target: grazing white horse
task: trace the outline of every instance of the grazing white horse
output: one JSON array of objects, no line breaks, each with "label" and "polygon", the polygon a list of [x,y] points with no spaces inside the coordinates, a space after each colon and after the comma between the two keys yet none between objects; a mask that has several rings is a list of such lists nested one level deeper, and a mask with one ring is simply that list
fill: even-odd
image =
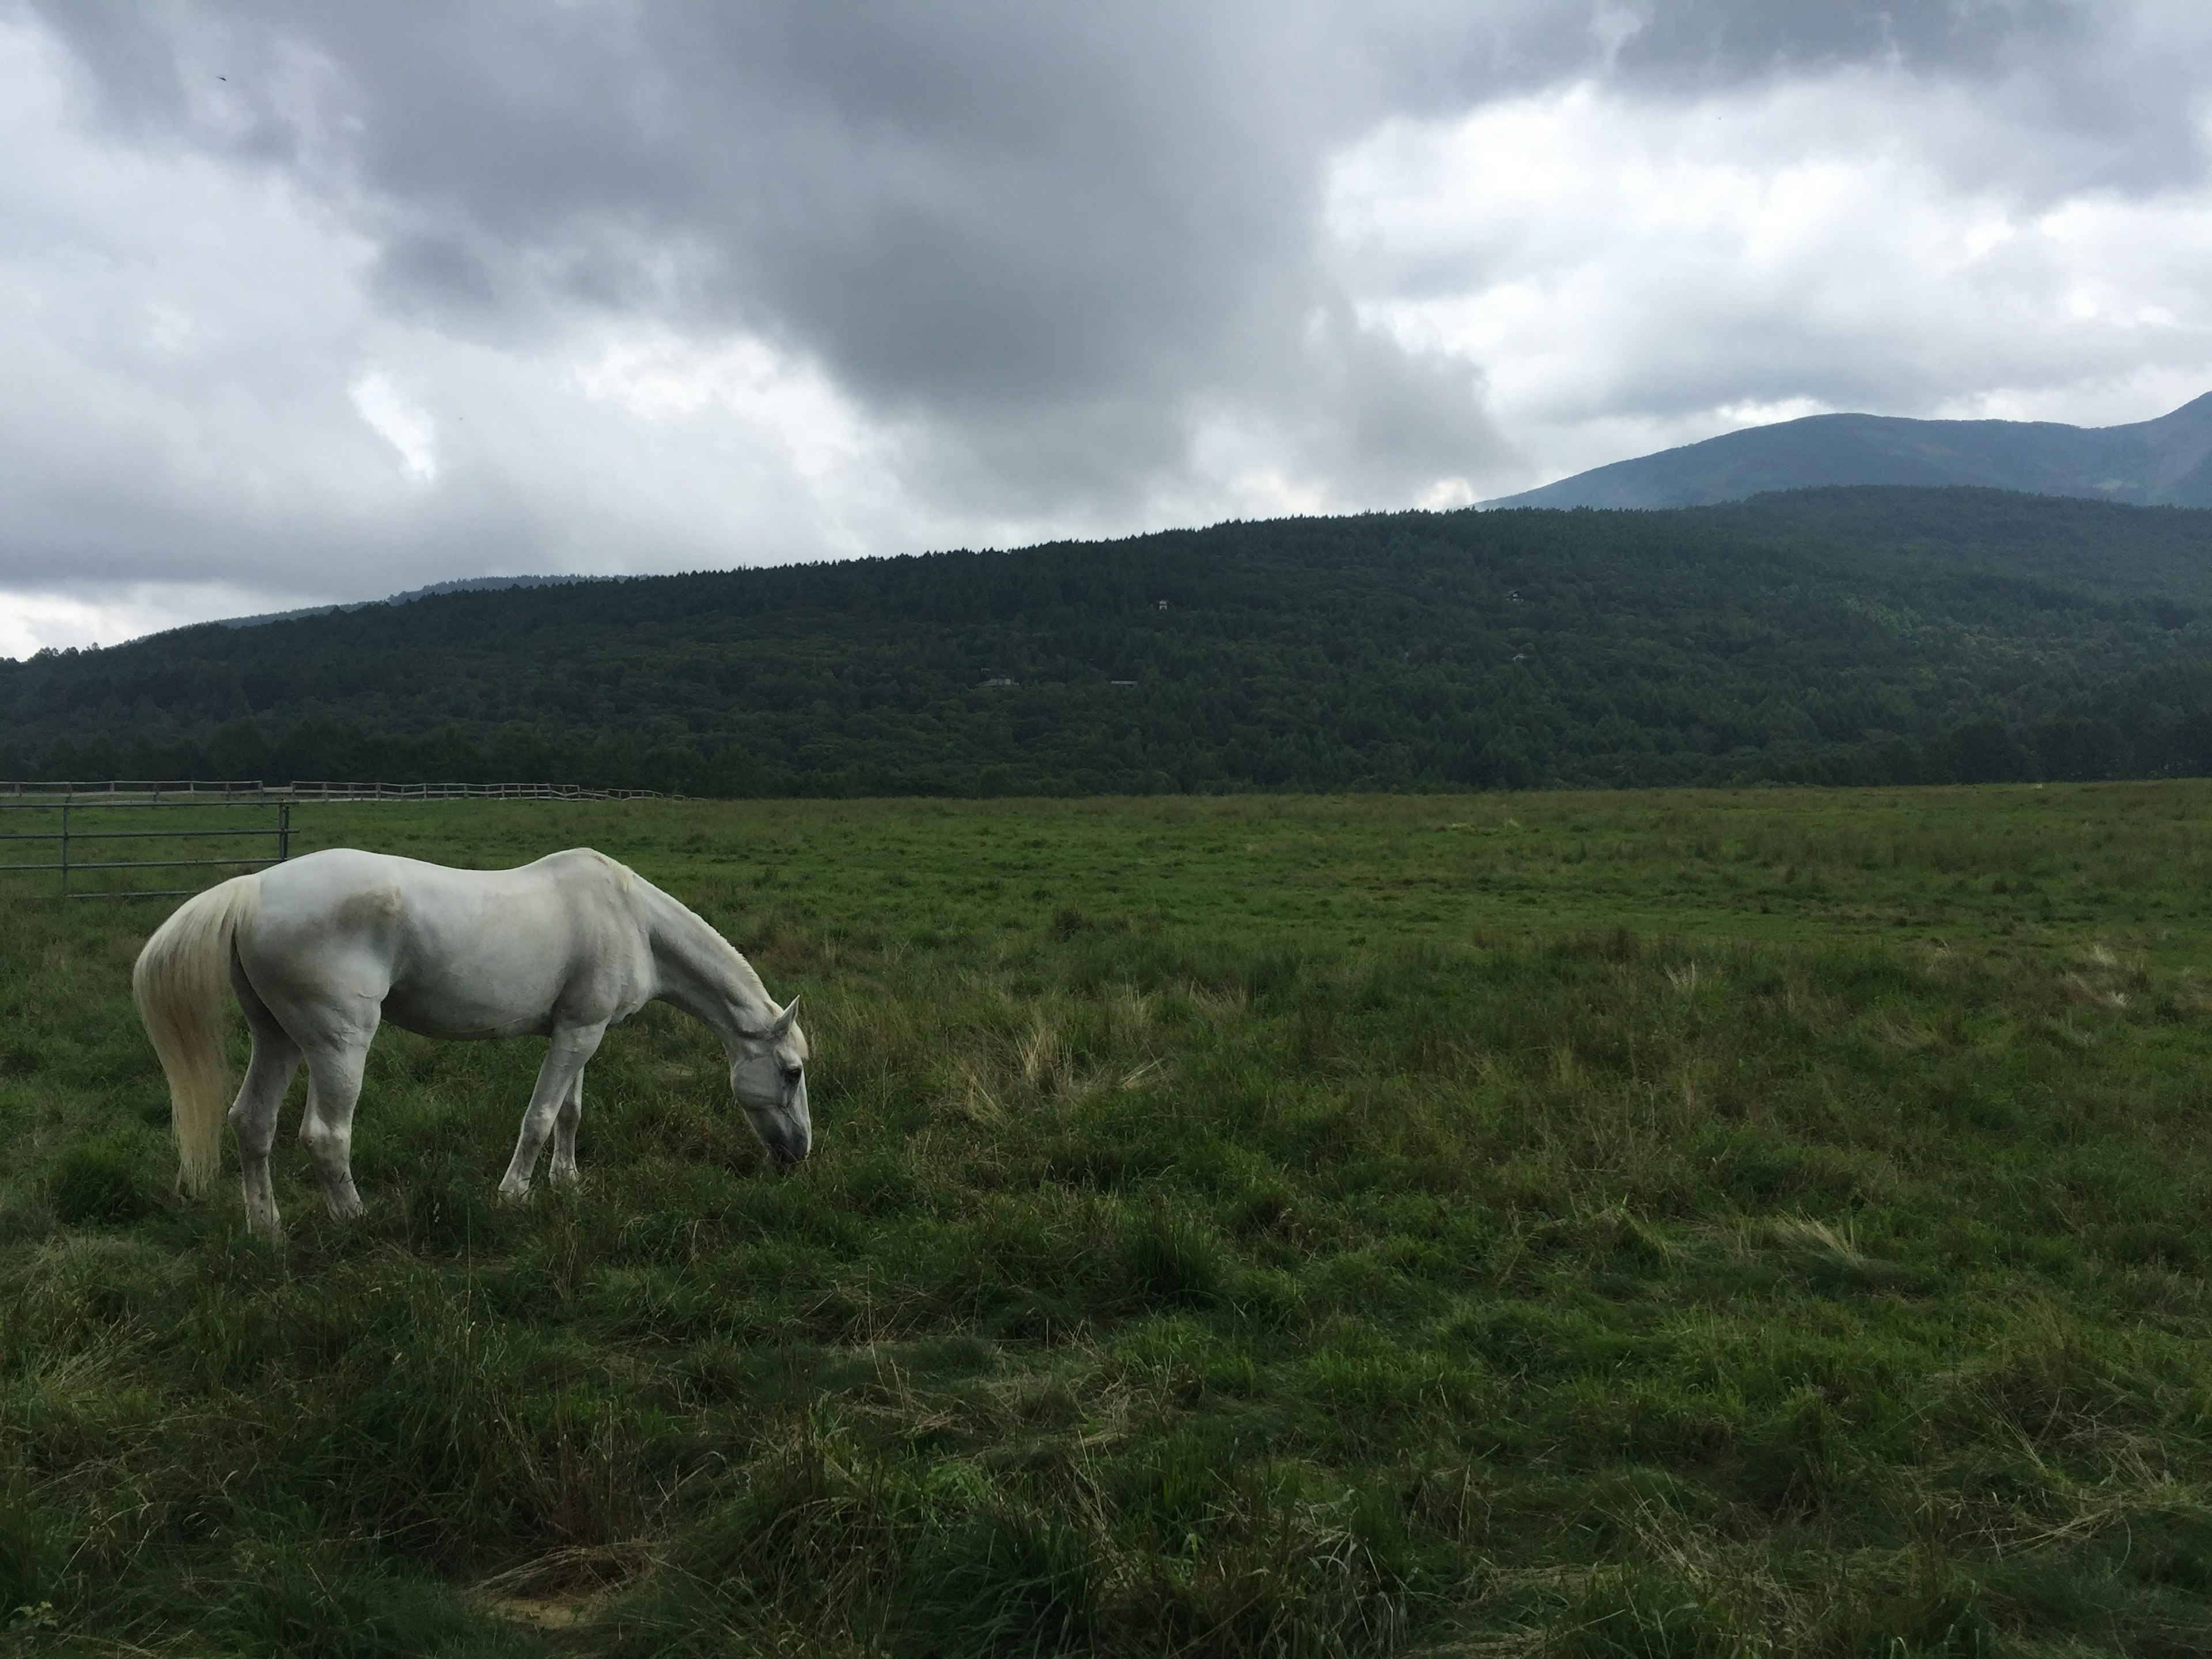
[{"label": "grazing white horse", "polygon": [[239,1139],[247,1222],[257,1234],[281,1231],[267,1165],[280,1105],[303,1057],[310,1074],[301,1133],[331,1215],[345,1219],[362,1208],[349,1169],[351,1124],[368,1048],[381,1020],[428,1036],[464,1040],[535,1034],[550,1040],[500,1194],[523,1198],[550,1133],[555,1139],[550,1179],[573,1182],[583,1071],[609,1026],[659,998],[702,1019],[724,1042],[734,1095],[777,1166],[787,1169],[808,1155],[811,1139],[805,1075],[807,1046],[791,1006],[779,1008],[744,957],[699,916],[615,860],[586,848],[557,853],[514,870],[477,872],[352,849],[329,849],[227,881],[182,904],[146,944],[133,969],[133,994],[169,1082],[182,1184],[204,1194],[219,1166],[227,1078],[225,987],[235,992],[252,1031],[252,1060],[228,1117]]}]

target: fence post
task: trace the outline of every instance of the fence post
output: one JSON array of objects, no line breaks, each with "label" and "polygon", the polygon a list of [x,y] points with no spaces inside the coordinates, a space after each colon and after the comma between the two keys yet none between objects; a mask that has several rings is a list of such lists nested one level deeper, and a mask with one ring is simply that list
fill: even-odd
[{"label": "fence post", "polygon": [[277,830],[278,861],[286,861],[289,858],[290,803],[286,801],[278,803],[278,827]]},{"label": "fence post", "polygon": [[61,890],[63,896],[67,897],[70,892],[70,827],[69,823],[70,807],[65,800],[61,808],[60,863]]}]

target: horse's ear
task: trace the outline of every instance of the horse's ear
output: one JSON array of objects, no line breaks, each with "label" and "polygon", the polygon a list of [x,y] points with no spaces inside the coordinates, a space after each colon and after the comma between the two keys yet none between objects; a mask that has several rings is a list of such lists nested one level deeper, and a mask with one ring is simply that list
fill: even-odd
[{"label": "horse's ear", "polygon": [[799,996],[795,995],[770,1028],[769,1035],[773,1038],[781,1038],[788,1033],[792,1027],[799,1000]]}]

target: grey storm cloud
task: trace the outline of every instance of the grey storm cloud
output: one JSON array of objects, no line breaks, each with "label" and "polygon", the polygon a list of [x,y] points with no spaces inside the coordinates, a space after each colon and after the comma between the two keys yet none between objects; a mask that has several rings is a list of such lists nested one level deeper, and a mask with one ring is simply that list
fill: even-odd
[{"label": "grey storm cloud", "polygon": [[[1607,62],[1623,76],[1669,88],[1869,58],[1987,77],[2029,56],[2055,70],[2087,26],[2078,8],[2000,4],[1873,6],[1741,0],[1644,9],[1564,6],[1424,9],[1374,25],[1369,8],[1243,7],[427,5],[276,4],[202,9],[48,6],[44,15],[97,73],[110,119],[147,141],[195,143],[293,170],[379,240],[379,295],[450,331],[501,336],[526,326],[547,297],[743,323],[809,350],[863,397],[991,426],[1034,417],[1037,406],[1130,397],[1170,416],[1186,388],[1266,365],[1326,290],[1314,258],[1313,208],[1320,161],[1330,149],[1393,110],[1444,107]],[[218,64],[245,116],[195,119]]]},{"label": "grey storm cloud", "polygon": [[[1401,505],[1435,481],[1530,465],[1524,434],[1500,426],[1488,362],[1377,321],[1323,223],[1334,160],[1390,123],[1434,122],[1582,80],[1652,108],[1857,70],[1925,95],[1928,165],[2025,203],[2086,191],[2127,195],[2189,186],[2204,167],[2202,58],[2173,50],[2181,9],[1983,0],[1884,5],[1780,0],[1565,3],[1150,6],[573,3],[109,5],[45,0],[16,15],[58,48],[70,87],[67,120],[112,149],[270,180],[360,248],[362,302],[399,354],[433,341],[483,359],[544,350],[604,324],[657,326],[692,342],[740,332],[802,366],[871,422],[908,502],[826,541],[764,472],[755,556],[808,556],[977,525],[1088,528],[1219,503],[1193,458],[1212,443],[1243,468],[1304,481],[1324,505]],[[128,469],[96,449],[40,456],[39,509],[0,550],[0,585],[224,576],[268,587],[303,546],[325,550],[332,573],[295,586],[362,592],[394,580],[592,556],[558,540],[562,522],[592,523],[638,564],[712,559],[720,527],[644,550],[619,499],[556,500],[434,410],[442,461],[409,503],[320,510],[347,490],[350,431],[300,474],[228,509],[148,464]],[[331,343],[223,370],[236,397],[336,409],[363,373]],[[92,442],[90,417],[58,422],[38,443]],[[1431,283],[1467,280],[1466,250],[1435,259]],[[1421,289],[1418,258],[1392,256],[1402,292]]]},{"label": "grey storm cloud", "polygon": [[[1271,371],[1326,289],[1312,228],[1320,156],[1375,112],[1374,68],[1335,58],[1321,18],[1295,21],[1201,8],[585,6],[552,10],[535,5],[379,9],[349,5],[115,15],[58,6],[47,15],[98,75],[106,118],[142,142],[194,143],[291,172],[377,241],[376,295],[390,310],[446,331],[505,341],[579,305],[753,329],[820,362],[843,388],[888,414],[922,416],[1005,459],[1012,489],[1112,488],[1122,473],[1171,463],[1192,393],[1263,379],[1273,396],[1297,395]],[[221,64],[244,112],[210,119],[204,88]],[[1036,430],[1054,417],[1095,441],[1060,447]]]}]

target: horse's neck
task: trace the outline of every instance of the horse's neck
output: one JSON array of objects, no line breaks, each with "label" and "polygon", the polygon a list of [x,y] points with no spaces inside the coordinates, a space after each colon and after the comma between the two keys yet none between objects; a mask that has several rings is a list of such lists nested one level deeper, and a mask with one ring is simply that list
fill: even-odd
[{"label": "horse's neck", "polygon": [[761,1031],[776,1018],[779,1011],[757,975],[743,957],[704,921],[667,896],[653,890],[647,907],[647,933],[663,998],[711,1026],[729,1048],[742,1037]]}]

